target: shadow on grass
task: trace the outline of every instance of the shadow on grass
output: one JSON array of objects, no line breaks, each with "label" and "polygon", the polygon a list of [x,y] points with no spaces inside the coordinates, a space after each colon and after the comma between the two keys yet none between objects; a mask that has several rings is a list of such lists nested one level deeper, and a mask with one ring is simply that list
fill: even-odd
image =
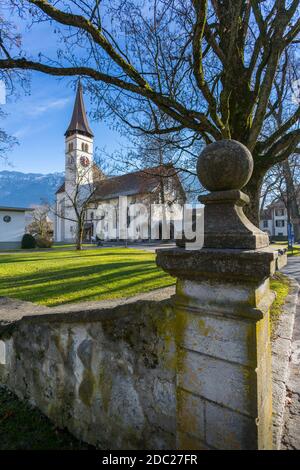
[{"label": "shadow on grass", "polygon": [[111,257],[111,256],[123,258],[127,258],[139,256],[149,257],[151,256],[155,256],[154,254],[141,250],[133,250],[127,249],[121,252],[116,250],[106,249],[108,251],[104,252],[91,253],[88,251],[74,251],[74,253],[70,255],[70,251],[65,251],[60,253],[54,252],[48,252],[46,257],[43,252],[40,257],[38,253],[34,256],[27,254],[19,253],[21,254],[2,255],[0,258],[0,264],[21,263],[25,263],[39,261],[54,261],[56,260],[60,261],[63,259],[76,259],[74,258],[83,259],[92,258]]},{"label": "shadow on grass", "polygon": [[101,265],[83,266],[66,269],[62,265],[59,270],[46,268],[35,273],[30,273],[23,275],[19,275],[14,278],[10,277],[2,278],[0,294],[7,296],[53,306],[86,300],[97,300],[130,296],[155,289],[172,285],[174,281],[166,274],[157,268],[151,260],[117,263],[113,262]]},{"label": "shadow on grass", "polygon": [[[157,271],[157,268],[152,261],[125,262],[110,262],[110,263],[88,266],[80,266],[69,268],[62,266],[58,268],[51,268],[47,267],[34,272],[30,272],[27,274],[18,274],[14,277],[10,276],[1,277],[1,285],[2,289],[7,289],[24,285],[41,284],[48,283],[54,281],[65,281],[70,278],[75,283],[77,278],[90,278],[90,276],[108,277],[116,279],[124,275],[138,274],[146,270],[153,270]],[[79,279],[79,283],[83,281]]]}]

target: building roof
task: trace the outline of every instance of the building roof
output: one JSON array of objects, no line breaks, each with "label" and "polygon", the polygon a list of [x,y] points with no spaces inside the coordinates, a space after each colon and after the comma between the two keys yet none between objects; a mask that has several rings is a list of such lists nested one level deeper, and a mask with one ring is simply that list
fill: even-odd
[{"label": "building roof", "polygon": [[17,212],[21,212],[32,211],[35,209],[31,208],[13,207],[4,206],[0,206],[0,211],[4,211]]},{"label": "building roof", "polygon": [[268,207],[262,211],[260,215],[260,220],[272,220],[272,211],[270,207]]},{"label": "building roof", "polygon": [[177,177],[177,174],[171,166],[157,166],[159,167],[150,168],[118,176],[105,179],[97,182],[97,186],[93,200],[97,201],[111,199],[121,196],[130,196],[138,194],[145,194],[153,192],[158,187],[159,181],[159,176],[163,175],[165,177]]},{"label": "building roof", "polygon": [[58,189],[55,194],[57,194],[65,192],[65,180]]},{"label": "building roof", "polygon": [[79,82],[77,90],[75,102],[72,116],[71,121],[65,133],[66,138],[67,137],[75,133],[85,135],[89,137],[93,137],[93,134],[90,128],[87,117],[83,97],[83,92],[81,82]]},{"label": "building roof", "polygon": [[[94,179],[96,185],[96,189],[92,199],[94,201],[113,199],[122,196],[130,196],[138,194],[148,194],[153,192],[159,185],[159,177],[161,176],[172,178],[176,178],[178,188],[183,194],[183,190],[176,171],[171,165],[162,165],[137,171],[114,177],[107,178],[103,178],[103,173],[98,168],[99,172],[98,178],[96,170],[97,166],[95,164],[94,173]],[[56,194],[65,192],[65,182],[59,188],[56,193]]]},{"label": "building roof", "polygon": [[286,205],[283,199],[276,198],[266,207],[270,209],[286,208]]},{"label": "building roof", "polygon": [[[276,197],[268,206],[268,208],[273,209],[277,209],[281,208],[286,209],[287,205],[287,196],[286,192],[283,192],[280,197]],[[298,205],[300,205],[300,184],[295,184],[294,186],[295,194]]]}]

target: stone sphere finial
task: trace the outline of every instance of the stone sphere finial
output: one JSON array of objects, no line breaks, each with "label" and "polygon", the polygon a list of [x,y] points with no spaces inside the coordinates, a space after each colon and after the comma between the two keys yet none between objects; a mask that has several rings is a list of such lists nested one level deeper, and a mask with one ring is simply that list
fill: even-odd
[{"label": "stone sphere finial", "polygon": [[222,140],[208,145],[203,151],[199,157],[197,165],[197,173],[201,184],[210,191],[239,190],[245,186],[251,177],[253,170],[253,159],[251,153],[246,146],[235,140]]}]

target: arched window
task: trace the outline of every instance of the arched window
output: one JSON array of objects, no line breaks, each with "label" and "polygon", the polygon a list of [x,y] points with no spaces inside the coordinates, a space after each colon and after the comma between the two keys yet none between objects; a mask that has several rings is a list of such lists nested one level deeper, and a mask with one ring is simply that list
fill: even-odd
[{"label": "arched window", "polygon": [[82,141],[81,146],[81,150],[84,151],[85,149],[85,145]]},{"label": "arched window", "polygon": [[94,218],[94,212],[91,212],[90,217],[91,220],[95,219]]},{"label": "arched window", "polygon": [[85,144],[85,152],[88,152],[89,148],[88,150],[88,144]]},{"label": "arched window", "polygon": [[70,142],[68,147],[68,151],[70,152],[73,151],[73,142]]}]

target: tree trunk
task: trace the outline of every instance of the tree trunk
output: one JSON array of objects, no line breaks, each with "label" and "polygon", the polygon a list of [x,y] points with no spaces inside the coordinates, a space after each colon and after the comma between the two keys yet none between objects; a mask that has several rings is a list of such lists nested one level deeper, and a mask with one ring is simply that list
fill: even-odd
[{"label": "tree trunk", "polygon": [[247,184],[242,190],[244,192],[249,196],[250,200],[250,204],[245,206],[244,211],[246,215],[251,222],[258,227],[259,225],[259,220],[260,198],[262,185],[264,174],[262,171],[256,171],[255,168],[250,180]]},{"label": "tree trunk", "polygon": [[76,244],[76,250],[82,250],[82,245],[83,231],[83,227],[79,222],[78,225],[77,231]]}]

